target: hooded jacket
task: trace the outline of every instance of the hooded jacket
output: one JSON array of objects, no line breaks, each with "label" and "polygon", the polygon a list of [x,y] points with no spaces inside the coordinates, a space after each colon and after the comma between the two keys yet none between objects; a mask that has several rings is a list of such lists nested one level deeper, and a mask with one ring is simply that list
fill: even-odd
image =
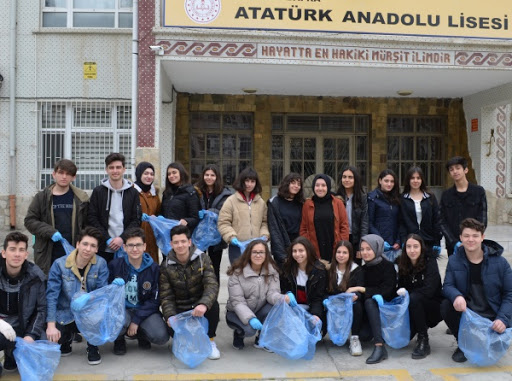
[{"label": "hooded jacket", "polygon": [[127,180],[123,180],[123,185],[121,189],[117,190],[112,187],[108,178],[104,178],[99,186],[95,187],[91,196],[88,212],[88,225],[92,226],[100,230],[103,238],[99,243],[99,251],[105,251],[107,241],[111,238],[114,238],[118,235],[110,236],[109,229],[110,210],[113,198],[120,197],[123,211],[121,231],[120,237],[125,241],[123,234],[124,231],[131,227],[140,227],[141,223],[141,208],[138,191],[133,187],[131,182]]},{"label": "hooded jacket", "polygon": [[[34,261],[46,275],[50,269],[54,242],[50,239],[56,231],[53,210],[53,189],[56,184],[51,184],[43,190],[37,193],[31,202],[24,220],[24,224],[28,231],[35,236],[35,243],[33,247],[34,253]],[[76,238],[82,229],[86,226],[89,201],[89,197],[86,192],[72,185],[69,185],[74,195],[73,201],[72,220],[72,232],[73,242],[69,242],[74,246],[76,245]]]},{"label": "hooded jacket", "polygon": [[178,261],[174,250],[170,251],[167,257],[162,263],[160,267],[160,278],[159,282],[160,292],[160,300],[163,314],[166,321],[170,317],[182,312],[190,310],[201,304],[210,309],[217,299],[219,290],[219,285],[209,256],[192,245],[189,251],[189,258],[187,263],[183,264]]},{"label": "hooded jacket", "polygon": [[116,278],[122,278],[126,284],[129,282],[132,270],[137,273],[137,282],[138,304],[136,308],[132,308],[132,322],[138,325],[148,317],[155,313],[159,312],[160,303],[159,296],[159,276],[160,272],[159,267],[148,253],[143,253],[142,262],[140,268],[136,269],[130,264],[127,256],[114,259],[108,264],[109,274],[109,284]]},{"label": "hooded jacket", "polygon": [[[502,321],[507,327],[511,327],[512,323],[512,270],[507,260],[502,255],[503,251],[503,247],[496,242],[489,240],[484,240],[482,244],[483,256],[481,271],[481,277],[485,294],[487,301],[492,309],[496,314],[496,318]],[[453,303],[457,296],[466,296],[470,288],[470,265],[463,246],[460,246],[450,258],[449,258],[443,286],[443,295]]]},{"label": "hooded jacket", "polygon": [[192,234],[199,222],[199,218],[198,216],[200,205],[199,197],[194,187],[188,183],[180,186],[174,192],[166,191],[163,195],[161,207],[161,212],[164,218],[178,220],[183,219],[187,221],[187,225]]},{"label": "hooded jacket", "polygon": [[[22,271],[24,272],[19,291],[18,318],[19,326],[15,328],[17,336],[29,336],[36,340],[40,339],[41,335],[46,330],[46,311],[47,307],[45,282],[46,278],[44,274],[38,266],[25,260]],[[5,264],[3,257],[1,261],[3,267],[0,270],[0,286],[10,281],[6,275]]]}]

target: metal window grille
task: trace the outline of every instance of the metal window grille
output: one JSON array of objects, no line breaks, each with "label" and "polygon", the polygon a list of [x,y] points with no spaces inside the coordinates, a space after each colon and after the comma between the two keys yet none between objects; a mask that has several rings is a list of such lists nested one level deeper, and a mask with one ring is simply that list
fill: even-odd
[{"label": "metal window grille", "polygon": [[38,169],[41,189],[52,183],[53,164],[58,160],[64,158],[70,158],[79,167],[75,185],[82,189],[91,190],[105,177],[105,166],[104,159],[110,152],[119,152],[125,155],[127,162],[126,177],[130,177],[132,170],[132,164],[129,159],[133,156],[131,150],[131,107],[129,103],[112,101],[106,102],[57,102],[47,101],[38,103],[38,109],[40,117],[39,138],[39,149],[40,162]]}]

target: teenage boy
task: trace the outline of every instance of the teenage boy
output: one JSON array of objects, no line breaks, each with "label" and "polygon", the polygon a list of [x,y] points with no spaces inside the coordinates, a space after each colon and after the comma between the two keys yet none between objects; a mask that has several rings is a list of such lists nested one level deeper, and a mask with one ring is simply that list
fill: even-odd
[{"label": "teenage boy", "polygon": [[184,311],[193,310],[192,315],[199,317],[204,316],[209,322],[208,333],[212,349],[209,359],[215,360],[220,358],[220,353],[214,341],[219,320],[219,305],[217,301],[219,285],[209,256],[194,246],[191,241],[191,233],[187,226],[179,225],[171,229],[170,233],[172,249],[161,265],[160,272],[160,300],[165,321],[169,323],[169,318]]},{"label": "teenage boy", "polygon": [[[28,261],[28,237],[20,232],[11,232],[4,239],[2,254],[0,274],[0,350],[4,350],[4,367],[6,371],[16,371],[17,365],[12,352],[15,346],[15,336],[23,337],[24,341],[32,342],[39,339],[45,328],[46,312],[45,281],[45,276],[38,266]],[[0,364],[0,377],[2,372],[2,368]]]},{"label": "teenage boy", "polygon": [[[79,291],[91,292],[108,284],[108,269],[106,261],[97,255],[99,242],[102,238],[101,234],[95,227],[86,227],[80,234],[77,241],[77,248],[67,256],[57,259],[52,266],[48,278],[46,295],[47,301],[47,328],[46,333],[48,340],[61,344],[61,356],[69,356],[72,352],[71,344],[73,337],[78,331],[71,308],[72,296]],[[93,365],[101,363],[101,358],[98,347],[87,343],[88,364]]]},{"label": "teenage boy", "polygon": [[70,160],[62,159],[55,163],[52,175],[55,182],[36,194],[29,207],[24,222],[26,229],[35,236],[34,253],[34,261],[47,275],[52,264],[56,259],[65,255],[64,247],[59,242],[63,237],[75,247],[77,234],[85,227],[87,221],[88,195],[82,190],[70,184],[76,179],[77,166]]},{"label": "teenage boy", "polygon": [[[457,340],[458,336],[459,326],[462,312],[469,308],[481,316],[490,319],[492,323],[491,329],[501,334],[511,325],[512,311],[512,270],[506,259],[502,257],[503,247],[491,240],[484,240],[485,225],[473,218],[469,218],[462,221],[460,228],[460,237],[461,245],[449,259],[446,272],[443,288],[444,299],[441,305],[441,313],[444,320]],[[451,358],[456,362],[465,362],[466,358],[461,350],[457,347]]]},{"label": "teenage boy", "polygon": [[462,220],[469,218],[473,218],[481,222],[487,227],[487,204],[485,191],[483,187],[468,182],[466,175],[468,172],[468,167],[467,160],[463,157],[457,156],[450,159],[446,164],[446,168],[454,182],[453,186],[443,192],[440,203],[439,220],[441,230],[445,238],[446,248],[449,256],[453,254],[456,246],[459,240],[459,226]]},{"label": "teenage boy", "polygon": [[126,242],[124,246],[127,256],[115,259],[109,263],[109,282],[113,282],[115,278],[121,278],[125,281],[126,299],[126,318],[124,327],[119,336],[115,341],[113,351],[117,355],[124,355],[126,351],[126,343],[124,335],[137,338],[139,349],[151,349],[151,344],[164,345],[169,339],[169,332],[159,309],[160,305],[158,296],[159,284],[159,267],[146,251],[145,234],[141,228],[131,228],[124,231]]},{"label": "teenage boy", "polygon": [[102,237],[99,243],[99,249],[98,254],[104,258],[109,262],[113,259],[114,253],[125,243],[124,231],[131,227],[140,227],[141,221],[141,209],[138,191],[133,187],[133,183],[123,178],[126,169],[125,167],[126,161],[124,155],[117,153],[111,153],[105,158],[106,170],[108,177],[102,180],[100,185],[95,188],[91,196],[88,214],[88,224],[100,230]]}]

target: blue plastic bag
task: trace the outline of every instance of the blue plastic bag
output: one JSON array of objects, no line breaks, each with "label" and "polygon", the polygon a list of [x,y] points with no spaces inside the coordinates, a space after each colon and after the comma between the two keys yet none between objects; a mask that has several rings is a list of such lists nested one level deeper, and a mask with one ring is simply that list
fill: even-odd
[{"label": "blue plastic bag", "polygon": [[87,293],[80,291],[73,295],[73,300],[87,294],[90,298],[80,310],[76,311],[71,307],[77,327],[84,337],[90,344],[98,346],[109,342],[113,342],[119,335],[124,325],[125,319],[125,286],[120,286],[112,284]]},{"label": "blue plastic bag", "polygon": [[127,253],[126,252],[123,248],[122,245],[114,254],[114,259],[127,257]]},{"label": "blue plastic bag", "polygon": [[396,259],[401,255],[402,250],[401,249],[397,249],[395,250],[391,249],[389,250],[385,250],[383,253],[384,257],[390,261],[391,263],[395,263]]},{"label": "blue plastic bag", "polygon": [[268,239],[264,236],[260,236],[262,237],[253,238],[245,241],[241,241],[239,242],[240,246],[239,245],[242,254],[243,253],[249,244],[251,242],[257,240],[262,240],[266,242],[267,240]]},{"label": "blue plastic bag", "polygon": [[173,354],[181,361],[189,367],[194,368],[203,362],[211,353],[211,347],[210,340],[207,334],[208,330],[208,320],[204,317],[196,317],[192,316],[192,310],[170,317],[169,322],[175,333],[173,338],[172,349]]},{"label": "blue plastic bag", "polygon": [[34,380],[43,381],[49,381],[53,380],[54,373],[58,366],[61,356],[60,345],[46,340],[39,340],[32,342],[28,342],[20,337],[16,337],[16,345],[13,354],[17,364],[21,379],[30,381]]},{"label": "blue plastic bag", "polygon": [[179,224],[179,220],[174,220],[162,218],[159,218],[155,216],[150,216],[148,221],[153,230],[156,240],[157,245],[161,250],[163,255],[167,256],[171,249],[170,240],[170,230]]},{"label": "blue plastic bag", "polygon": [[63,237],[61,241],[60,239],[60,242],[62,245],[64,249],[66,255],[69,255],[74,249],[75,251],[75,247],[74,247],[64,238]]},{"label": "blue plastic bag", "polygon": [[285,302],[283,297],[280,301],[273,306],[264,322],[260,335],[259,344],[288,359],[294,360],[301,359],[311,360],[315,354],[316,348],[316,344],[322,337],[321,332],[322,322],[306,311],[300,306],[291,307]]},{"label": "blue plastic bag", "polygon": [[512,328],[507,328],[504,333],[500,334],[491,329],[492,321],[479,315],[470,309],[467,309],[462,315],[459,327],[458,340],[458,345],[470,363],[480,366],[490,366],[496,364],[507,351],[510,345],[512,338]]},{"label": "blue plastic bag", "polygon": [[344,345],[350,334],[353,320],[353,302],[352,300],[354,293],[343,293],[331,296],[327,300],[326,304],[327,312],[327,328],[330,338],[335,345],[342,346]]},{"label": "blue plastic bag", "polygon": [[192,241],[196,247],[203,251],[207,251],[208,247],[213,246],[221,242],[222,238],[217,228],[218,215],[212,211],[206,210],[204,213],[204,217],[195,229],[192,235]]},{"label": "blue plastic bag", "polygon": [[408,345],[410,341],[410,327],[409,312],[408,308],[409,304],[409,293],[406,292],[405,296],[399,296],[379,307],[383,340],[391,347],[397,349],[402,348]]}]

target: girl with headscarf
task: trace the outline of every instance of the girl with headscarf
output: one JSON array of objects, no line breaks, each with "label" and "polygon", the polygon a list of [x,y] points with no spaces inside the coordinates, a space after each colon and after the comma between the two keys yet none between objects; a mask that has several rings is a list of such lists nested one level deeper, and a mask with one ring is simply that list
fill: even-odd
[{"label": "girl with headscarf", "polygon": [[360,245],[361,256],[365,263],[363,267],[364,283],[364,307],[366,316],[372,332],[375,346],[372,354],[366,361],[367,364],[376,364],[388,358],[382,335],[381,323],[379,307],[386,301],[390,301],[395,297],[396,283],[396,272],[393,264],[383,256],[384,248],[384,240],[379,236],[372,233],[362,237]]},{"label": "girl with headscarf", "polygon": [[[137,165],[135,173],[136,179],[134,187],[139,193],[141,208],[142,213],[149,215],[160,215],[161,202],[154,184],[155,172],[154,166],[148,162],[142,162]],[[158,258],[158,249],[152,228],[148,222],[142,222],[141,227],[144,231],[146,239],[146,252],[151,256],[155,263],[159,263]]]},{"label": "girl with headscarf", "polygon": [[334,248],[337,242],[349,239],[349,231],[348,220],[346,210],[342,201],[331,194],[331,180],[326,174],[319,174],[315,176],[312,186],[314,194],[311,199],[307,199],[303,205],[300,229],[300,235],[307,238],[313,245],[316,251],[317,257],[327,263],[331,261]]}]

